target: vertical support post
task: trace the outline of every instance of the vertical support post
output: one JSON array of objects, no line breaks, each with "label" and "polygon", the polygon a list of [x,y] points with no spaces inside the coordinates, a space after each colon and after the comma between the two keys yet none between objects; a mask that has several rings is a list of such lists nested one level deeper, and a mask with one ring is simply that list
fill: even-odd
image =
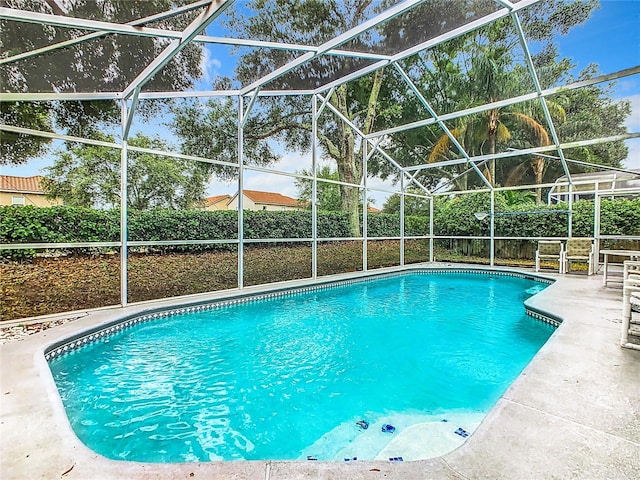
[{"label": "vertical support post", "polygon": [[405,185],[404,187],[405,181],[404,175],[401,175],[400,180],[401,193],[400,200],[400,265],[404,267],[405,261]]},{"label": "vertical support post", "polygon": [[493,188],[490,193],[490,266],[494,266],[495,256],[495,191]]},{"label": "vertical support post", "polygon": [[435,197],[431,196],[429,200],[429,261],[432,262],[434,261],[434,203]]},{"label": "vertical support post", "polygon": [[127,105],[126,100],[122,100],[121,111],[122,140],[120,162],[120,265],[120,303],[124,308],[128,303],[128,246],[127,242],[128,238],[128,202],[127,187],[128,165],[128,143],[126,139],[125,132],[127,121]]},{"label": "vertical support post", "polygon": [[238,133],[237,144],[238,166],[238,198],[237,196],[238,212],[237,216],[238,222],[238,267],[237,278],[238,288],[241,289],[244,287],[243,275],[244,271],[244,233],[243,222],[244,218],[243,213],[243,193],[244,173],[243,150],[243,135],[244,113],[244,104],[242,95],[238,95]]},{"label": "vertical support post", "polygon": [[317,249],[318,245],[317,238],[317,178],[317,115],[317,95],[313,93],[312,100],[312,170],[313,174],[312,187],[312,278],[317,278]]},{"label": "vertical support post", "polygon": [[571,182],[568,187],[568,211],[569,209],[568,218],[568,237],[571,238],[572,236],[572,228],[573,206],[573,185]]},{"label": "vertical support post", "polygon": [[362,145],[362,150],[363,162],[362,173],[363,177],[362,182],[363,187],[362,200],[363,204],[362,215],[362,229],[363,247],[362,251],[363,257],[362,261],[363,263],[363,271],[368,271],[368,248],[367,244],[368,230],[367,226],[368,222],[367,201],[367,174],[368,176],[367,167],[367,142],[363,140]]},{"label": "vertical support post", "polygon": [[[594,214],[594,233],[593,231],[595,242],[595,256],[596,262],[599,267],[600,243],[601,214],[601,198],[599,192],[599,182],[595,182],[595,191]],[[596,268],[596,274],[598,269]]]}]

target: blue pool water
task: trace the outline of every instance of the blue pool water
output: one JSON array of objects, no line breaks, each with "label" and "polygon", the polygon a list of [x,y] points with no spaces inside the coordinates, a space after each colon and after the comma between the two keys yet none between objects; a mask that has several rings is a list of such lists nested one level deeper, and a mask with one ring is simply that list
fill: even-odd
[{"label": "blue pool water", "polygon": [[[488,411],[553,332],[553,327],[527,316],[522,302],[547,285],[529,279],[482,274],[410,274],[285,296],[148,321],[49,361],[50,366],[73,429],[84,443],[105,457],[148,462],[170,462],[255,459],[299,459],[310,455],[321,460],[338,459],[366,433],[359,458],[373,458],[400,431],[431,419]],[[382,433],[379,425],[392,422],[398,429],[396,434]],[[372,426],[365,433],[354,423],[365,418]]]}]

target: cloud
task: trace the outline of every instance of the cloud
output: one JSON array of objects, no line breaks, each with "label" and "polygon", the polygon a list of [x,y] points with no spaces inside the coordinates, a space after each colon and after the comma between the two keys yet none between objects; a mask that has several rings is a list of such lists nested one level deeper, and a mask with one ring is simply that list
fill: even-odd
[{"label": "cloud", "polygon": [[[631,102],[631,115],[626,119],[625,124],[629,131],[629,132],[636,133],[640,132],[640,94],[635,94],[621,98],[619,99]],[[640,169],[640,139],[636,138],[636,139],[627,140],[625,143],[629,150],[627,158],[624,162],[624,167],[632,169]]]},{"label": "cloud", "polygon": [[291,152],[282,154],[281,160],[272,166],[274,169],[293,173],[311,169],[312,163],[311,153]]},{"label": "cloud", "polygon": [[213,177],[207,185],[206,192],[206,197],[215,196],[225,194],[233,195],[237,190],[237,181],[226,182],[218,179]]},{"label": "cloud", "polygon": [[248,172],[245,178],[245,188],[255,190],[278,193],[295,198],[298,196],[298,191],[294,183],[294,178],[280,175],[268,174],[260,172]]},{"label": "cloud", "polygon": [[206,47],[202,49],[202,52],[200,66],[203,76],[199,81],[206,84],[208,89],[210,88],[219,71],[222,67],[222,63],[219,59],[212,57],[211,51]]},{"label": "cloud", "polygon": [[640,139],[637,138],[632,140],[627,140],[625,143],[629,149],[627,158],[624,162],[624,167],[631,169],[640,169]]},{"label": "cloud", "polygon": [[623,100],[628,100],[631,104],[631,115],[626,119],[625,124],[631,132],[640,132],[640,94],[635,94],[620,99]]}]

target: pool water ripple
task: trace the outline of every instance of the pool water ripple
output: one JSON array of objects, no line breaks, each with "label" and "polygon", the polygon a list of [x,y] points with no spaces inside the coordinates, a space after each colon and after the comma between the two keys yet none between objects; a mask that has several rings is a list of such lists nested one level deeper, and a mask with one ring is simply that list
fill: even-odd
[{"label": "pool water ripple", "polygon": [[365,436],[355,423],[363,417],[377,427],[392,420],[399,426],[428,425],[416,431],[426,432],[438,417],[486,413],[555,329],[526,315],[522,301],[546,286],[529,279],[478,274],[440,276],[407,275],[310,292],[161,318],[110,335],[108,342],[91,343],[71,353],[51,360],[50,365],[74,430],[89,447],[110,458],[152,462],[173,462],[218,460],[315,458],[333,460],[358,445],[360,458],[376,458],[391,440],[391,435],[371,430]]}]

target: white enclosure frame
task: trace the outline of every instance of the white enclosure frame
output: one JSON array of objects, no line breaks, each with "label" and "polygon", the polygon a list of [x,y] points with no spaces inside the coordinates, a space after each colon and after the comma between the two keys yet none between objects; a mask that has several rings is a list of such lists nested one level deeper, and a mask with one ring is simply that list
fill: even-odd
[{"label": "white enclosure frame", "polygon": [[[420,171],[450,165],[465,164],[479,176],[486,187],[472,192],[489,192],[491,200],[489,237],[478,237],[490,240],[490,264],[494,266],[495,240],[495,192],[509,189],[549,187],[553,184],[498,188],[486,180],[479,167],[483,162],[530,154],[543,155],[550,152],[562,164],[569,193],[575,183],[568,168],[573,161],[565,156],[563,149],[635,138],[640,138],[639,132],[567,143],[560,142],[545,99],[561,91],[571,90],[640,74],[640,65],[561,87],[542,89],[519,18],[519,12],[541,0],[522,0],[516,3],[505,0],[496,0],[497,11],[393,55],[361,52],[342,49],[343,45],[367,31],[422,4],[428,0],[405,0],[319,46],[290,44],[243,39],[212,37],[204,34],[205,28],[233,4],[233,0],[199,0],[180,8],[121,24],[0,7],[0,19],[79,29],[93,32],[77,38],[0,59],[0,67],[110,34],[156,37],[171,40],[163,52],[120,92],[81,92],[71,93],[1,92],[0,102],[15,102],[113,100],[121,104],[121,141],[112,143],[0,124],[0,130],[71,142],[111,147],[121,150],[121,226],[119,242],[3,244],[0,249],[38,249],[84,247],[119,247],[121,260],[121,305],[128,304],[127,261],[129,247],[158,245],[209,244],[238,244],[238,289],[244,288],[244,245],[253,242],[310,242],[312,246],[312,278],[318,277],[317,260],[318,241],[362,241],[362,270],[367,270],[367,242],[376,239],[367,236],[367,209],[363,208],[363,237],[349,238],[318,238],[317,214],[318,120],[325,109],[350,126],[363,141],[363,177],[359,185],[327,180],[322,181],[361,189],[364,206],[369,190],[400,194],[400,236],[387,238],[400,240],[400,265],[405,263],[404,240],[429,239],[429,261],[434,261],[434,239],[443,238],[434,235],[434,197],[451,194],[451,190],[443,191],[443,186],[430,190],[415,178]],[[127,223],[127,158],[130,151],[142,152],[215,164],[238,169],[238,239],[151,242],[129,241]],[[510,18],[517,31],[527,67],[535,88],[534,92],[480,106],[440,115],[434,110],[398,62],[420,52],[506,17]],[[189,97],[236,97],[238,102],[237,163],[130,146],[128,142],[132,121],[140,100]],[[252,83],[232,91],[144,92],[143,87],[158,71],[191,42],[287,50],[301,52],[300,56]],[[311,154],[313,177],[245,164],[243,149],[244,128],[257,98],[275,95],[308,96],[312,106]],[[242,198],[245,171],[258,171],[312,180],[312,236],[308,238],[248,240],[244,238]],[[393,66],[429,114],[429,118],[366,135],[328,102],[336,87],[387,66]],[[492,155],[470,156],[446,126],[445,122],[492,109],[534,100],[540,101],[553,143],[548,146],[502,152]],[[438,124],[459,152],[459,158],[438,163],[404,167],[392,158],[381,145],[386,137],[392,134],[434,124]],[[270,82],[323,55],[371,60],[375,63],[316,89],[279,91],[264,90]],[[428,235],[408,238],[405,233],[405,196],[417,196],[416,189],[429,201],[430,221]],[[372,189],[367,182],[367,159],[378,154],[398,171],[399,190]],[[146,27],[148,23],[192,11],[201,13],[182,32]],[[596,191],[596,229],[593,235],[599,240],[600,196]],[[571,195],[569,201],[568,232],[571,237]],[[596,168],[600,166],[574,162]],[[626,170],[606,167],[610,170]]]}]

